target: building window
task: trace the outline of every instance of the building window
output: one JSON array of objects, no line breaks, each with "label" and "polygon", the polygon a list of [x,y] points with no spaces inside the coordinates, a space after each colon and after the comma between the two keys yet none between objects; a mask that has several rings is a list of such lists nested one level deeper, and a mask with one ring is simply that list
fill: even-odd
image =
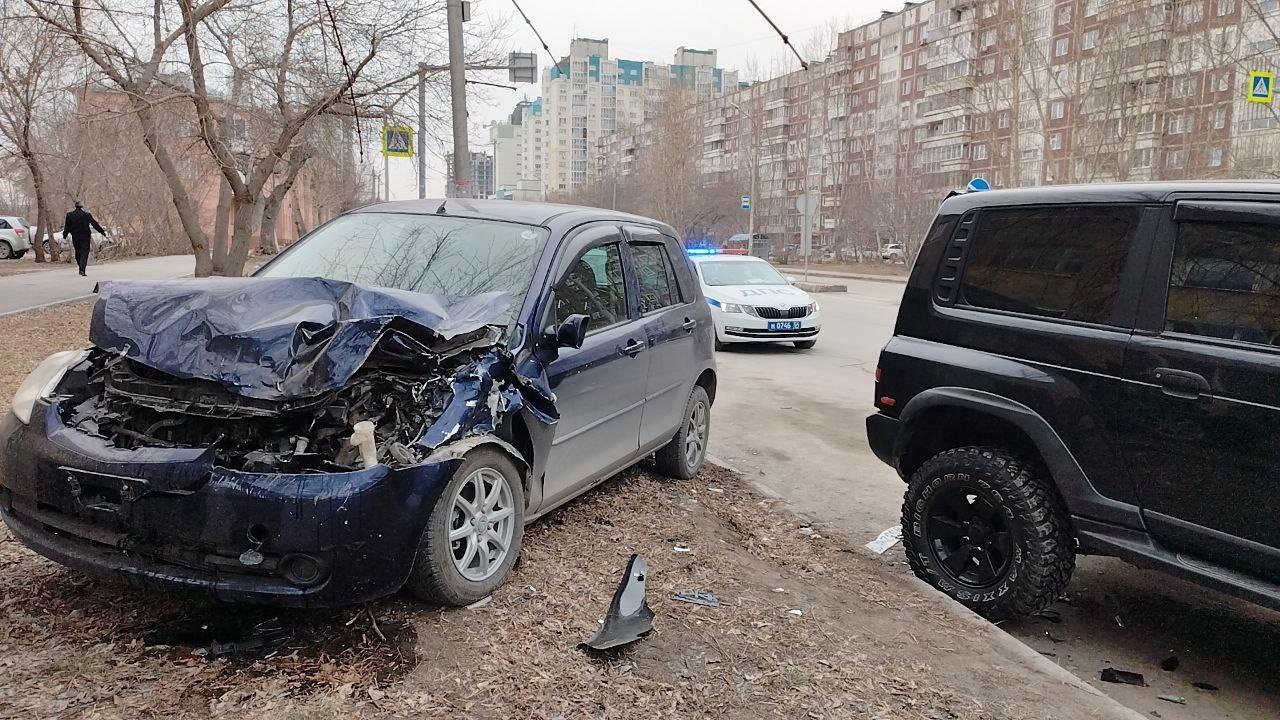
[{"label": "building window", "polygon": [[1096,30],[1089,30],[1082,35],[1082,50],[1090,50],[1096,48],[1099,43],[1099,31],[1095,29]]},{"label": "building window", "polygon": [[1052,150],[1061,150],[1062,146],[1062,133],[1051,133],[1049,140],[1049,148]]},{"label": "building window", "polygon": [[902,60],[902,70],[908,70],[912,69],[913,65],[913,55],[909,54],[904,54]]},{"label": "building window", "polygon": [[1220,17],[1228,15],[1234,12],[1235,4],[1235,0],[1217,0],[1216,7],[1216,14]]},{"label": "building window", "polygon": [[1101,4],[1101,0],[1086,0],[1084,11],[1084,15],[1087,17],[1091,17],[1097,15],[1100,9]]},{"label": "building window", "polygon": [[1144,148],[1133,151],[1131,162],[1131,168],[1135,169],[1148,168],[1152,167],[1153,153],[1153,148]]},{"label": "building window", "polygon": [[972,238],[961,290],[961,302],[972,306],[1071,321],[1104,324],[1112,323],[1112,310],[1126,256],[1133,241],[1141,210],[1133,206],[1038,209],[1011,209],[983,210]]},{"label": "building window", "polygon": [[1065,114],[1065,103],[1061,100],[1055,100],[1050,103],[1050,115],[1051,119],[1062,119]]},{"label": "building window", "polygon": [[918,75],[916,78],[916,89],[918,92],[924,90],[925,86],[925,75]]},{"label": "building window", "polygon": [[1224,129],[1226,124],[1227,114],[1227,107],[1220,107],[1215,110],[1215,113],[1213,123],[1213,128],[1219,130]]},{"label": "building window", "polygon": [[1196,77],[1183,77],[1175,80],[1173,84],[1172,94],[1174,98],[1184,98],[1196,96],[1198,83]]},{"label": "building window", "polygon": [[901,93],[903,97],[910,95],[912,88],[912,82],[909,80],[902,82]]},{"label": "building window", "polygon": [[1230,85],[1230,77],[1231,71],[1227,70],[1223,70],[1217,77],[1216,89],[1220,92],[1227,91]]},{"label": "building window", "polygon": [[1207,166],[1213,168],[1221,167],[1222,164],[1223,152],[1221,147],[1212,147],[1207,152]]},{"label": "building window", "polygon": [[998,116],[998,128],[1003,129],[1008,129],[1010,120],[1008,111],[1001,111]]},{"label": "building window", "polygon": [[1182,5],[1180,9],[1180,19],[1185,24],[1191,24],[1199,22],[1203,19],[1204,9],[1202,0],[1198,0],[1194,2],[1188,2]]},{"label": "building window", "polygon": [[1057,9],[1057,25],[1066,25],[1070,23],[1072,11],[1072,5],[1063,5]]},{"label": "building window", "polygon": [[1187,151],[1183,150],[1172,150],[1167,152],[1166,157],[1166,167],[1170,169],[1180,169],[1185,167],[1187,158]]},{"label": "building window", "polygon": [[1062,57],[1068,54],[1069,48],[1069,38],[1060,38],[1055,41],[1054,50],[1054,57]]},{"label": "building window", "polygon": [[986,160],[989,156],[989,147],[984,143],[979,144],[974,144],[972,147],[972,159],[977,160]]},{"label": "building window", "polygon": [[980,37],[980,48],[985,50],[996,45],[996,31],[992,29],[983,31]]},{"label": "building window", "polygon": [[915,32],[914,28],[910,28],[905,30],[903,36],[903,45],[909,45],[915,42]]}]

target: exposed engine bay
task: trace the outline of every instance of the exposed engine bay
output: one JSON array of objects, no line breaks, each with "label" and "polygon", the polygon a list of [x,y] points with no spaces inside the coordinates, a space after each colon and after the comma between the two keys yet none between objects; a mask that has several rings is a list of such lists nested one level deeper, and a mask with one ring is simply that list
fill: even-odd
[{"label": "exposed engine bay", "polygon": [[[418,442],[452,400],[452,380],[489,349],[492,338],[484,332],[475,346],[444,357],[423,350],[407,368],[383,358],[358,372],[345,387],[311,398],[277,401],[240,397],[209,381],[180,380],[125,357],[96,350],[90,355],[85,389],[63,405],[63,423],[123,448],[156,447],[214,447],[216,465],[242,471],[292,473],[349,471],[368,466],[358,442],[352,440],[358,423],[373,423],[373,462],[407,466],[420,462],[425,453]],[[398,336],[391,345],[412,341]]]},{"label": "exposed engine bay", "polygon": [[60,388],[62,423],[121,448],[212,448],[215,466],[255,473],[328,473],[353,471],[383,463],[401,467],[419,464],[438,446],[470,435],[492,433],[507,414],[527,405],[543,422],[555,422],[554,401],[543,377],[517,374],[510,356],[501,346],[502,326],[496,322],[508,300],[500,294],[460,298],[420,295],[315,278],[186,280],[182,284],[102,282],[89,337],[97,347]]}]

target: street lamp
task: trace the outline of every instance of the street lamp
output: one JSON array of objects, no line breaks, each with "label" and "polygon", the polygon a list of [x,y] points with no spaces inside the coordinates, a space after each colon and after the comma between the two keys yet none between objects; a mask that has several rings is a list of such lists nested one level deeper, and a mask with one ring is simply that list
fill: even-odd
[{"label": "street lamp", "polygon": [[[755,115],[747,111],[737,102],[729,103],[742,114],[747,116],[751,123],[752,129],[752,161],[749,200],[748,253],[754,243],[754,216],[757,199],[756,195],[758,167],[758,130]],[[739,121],[739,141],[741,137],[741,125]]]}]

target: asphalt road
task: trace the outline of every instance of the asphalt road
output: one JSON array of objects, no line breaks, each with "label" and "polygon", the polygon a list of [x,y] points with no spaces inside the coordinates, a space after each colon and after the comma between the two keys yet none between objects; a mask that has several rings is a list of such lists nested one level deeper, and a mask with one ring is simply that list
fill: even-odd
[{"label": "asphalt road", "polygon": [[[898,521],[904,485],[894,472],[873,456],[866,444],[863,418],[870,412],[875,364],[879,350],[891,334],[903,284],[842,279],[850,292],[819,295],[825,325],[815,349],[805,351],[786,346],[743,346],[718,353],[721,381],[714,413],[712,452],[810,516],[834,526],[844,535],[866,542]],[[1058,603],[1048,617],[1004,623],[1004,629],[1140,714],[1174,720],[1260,720],[1280,717],[1280,615],[1219,593],[1107,558],[1081,557],[1065,603]],[[1108,666],[1143,673],[1148,688],[1099,682],[1099,671]],[[907,573],[899,545],[879,558],[896,571]],[[1160,695],[1183,696],[1185,706],[1159,699]],[[1176,670],[1161,670],[1161,662],[1176,656]],[[1217,691],[1197,689],[1192,682],[1210,683]]]},{"label": "asphalt road", "polygon": [[88,265],[87,277],[79,277],[75,265],[60,265],[57,269],[36,271],[0,278],[0,316],[92,296],[96,283],[101,280],[128,279],[157,279],[174,278],[191,275],[194,270],[194,258],[190,255],[177,255]]}]

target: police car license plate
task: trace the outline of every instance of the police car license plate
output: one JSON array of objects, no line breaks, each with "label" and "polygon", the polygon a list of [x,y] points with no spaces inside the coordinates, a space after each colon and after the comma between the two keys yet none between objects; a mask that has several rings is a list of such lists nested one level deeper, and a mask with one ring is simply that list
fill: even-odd
[{"label": "police car license plate", "polygon": [[801,326],[800,321],[780,321],[776,322],[768,322],[768,331],[776,331],[799,330]]}]

